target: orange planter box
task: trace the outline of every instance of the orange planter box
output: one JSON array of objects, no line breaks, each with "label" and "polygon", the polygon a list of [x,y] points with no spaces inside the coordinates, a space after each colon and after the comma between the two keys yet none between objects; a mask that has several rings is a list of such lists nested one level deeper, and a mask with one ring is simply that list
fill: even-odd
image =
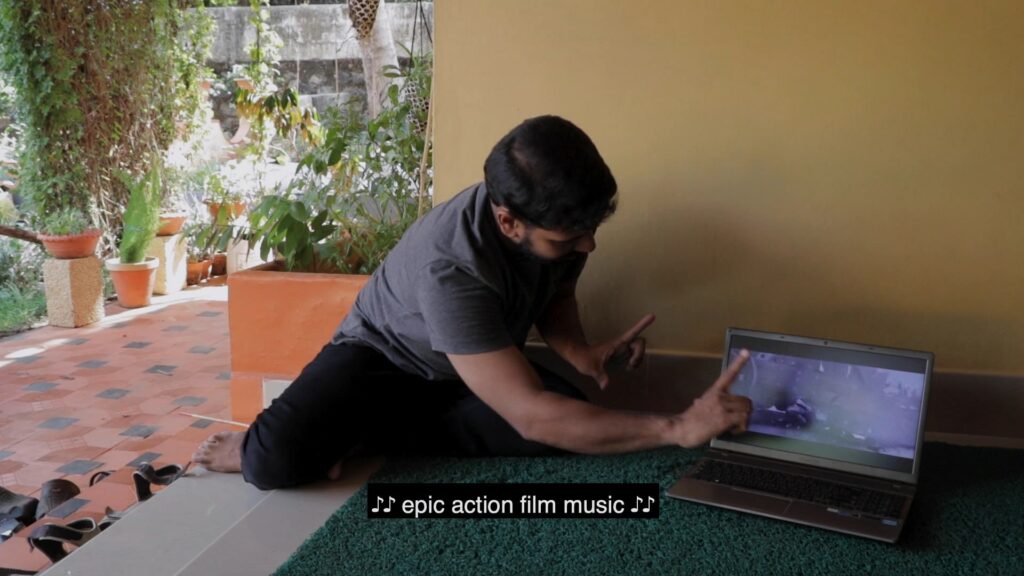
[{"label": "orange planter box", "polygon": [[277,263],[271,263],[228,275],[228,306],[231,354],[231,382],[230,391],[232,420],[250,423],[263,408],[262,384],[263,378],[293,380],[328,341],[353,304],[358,293],[371,277],[362,275],[354,275],[284,272]]}]

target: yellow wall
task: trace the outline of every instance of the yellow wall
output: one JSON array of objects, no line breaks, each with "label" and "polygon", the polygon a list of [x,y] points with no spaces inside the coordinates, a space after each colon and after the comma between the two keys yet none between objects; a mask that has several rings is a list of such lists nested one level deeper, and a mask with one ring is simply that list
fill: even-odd
[{"label": "yellow wall", "polygon": [[441,201],[482,177],[482,162],[493,143],[523,118],[551,112],[570,118],[590,134],[619,181],[620,211],[598,232],[598,247],[580,283],[584,323],[593,338],[612,336],[650,310],[660,317],[648,333],[652,347],[683,352],[720,352],[725,327],[732,325],[932,350],[939,368],[1024,374],[1024,42],[1024,2],[939,0],[629,1],[593,0],[437,0],[436,8],[436,196]]}]

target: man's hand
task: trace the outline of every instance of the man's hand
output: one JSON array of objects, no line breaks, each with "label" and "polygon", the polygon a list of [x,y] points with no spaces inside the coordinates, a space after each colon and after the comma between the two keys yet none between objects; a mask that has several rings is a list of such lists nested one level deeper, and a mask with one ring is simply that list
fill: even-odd
[{"label": "man's hand", "polygon": [[742,350],[738,358],[729,365],[716,382],[683,413],[675,418],[676,433],[674,435],[679,445],[686,447],[693,447],[701,445],[727,430],[735,434],[746,431],[753,404],[749,398],[730,394],[729,388],[749,358],[749,351]]},{"label": "man's hand", "polygon": [[609,384],[609,378],[605,369],[609,362],[615,362],[626,361],[627,369],[635,369],[643,360],[646,348],[646,340],[639,335],[656,320],[654,314],[647,314],[636,325],[617,338],[595,346],[588,347],[574,364],[578,372],[594,379],[602,390]]}]

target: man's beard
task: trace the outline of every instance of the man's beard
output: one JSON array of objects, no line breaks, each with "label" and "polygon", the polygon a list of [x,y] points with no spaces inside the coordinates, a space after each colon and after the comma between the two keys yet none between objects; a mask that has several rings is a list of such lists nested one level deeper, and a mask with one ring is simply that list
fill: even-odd
[{"label": "man's beard", "polygon": [[532,234],[528,231],[519,243],[513,243],[515,252],[526,259],[535,262],[543,264],[550,264],[563,263],[573,259],[576,254],[574,251],[570,252],[563,256],[555,258],[548,258],[538,255],[533,251]]}]

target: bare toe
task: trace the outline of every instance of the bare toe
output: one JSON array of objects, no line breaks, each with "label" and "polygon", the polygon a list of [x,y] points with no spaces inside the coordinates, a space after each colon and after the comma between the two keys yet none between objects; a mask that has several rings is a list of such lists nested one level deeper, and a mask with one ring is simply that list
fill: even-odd
[{"label": "bare toe", "polygon": [[241,445],[245,435],[245,432],[219,432],[212,435],[200,445],[193,456],[193,460],[196,464],[201,465],[211,471],[226,472],[241,472]]}]

